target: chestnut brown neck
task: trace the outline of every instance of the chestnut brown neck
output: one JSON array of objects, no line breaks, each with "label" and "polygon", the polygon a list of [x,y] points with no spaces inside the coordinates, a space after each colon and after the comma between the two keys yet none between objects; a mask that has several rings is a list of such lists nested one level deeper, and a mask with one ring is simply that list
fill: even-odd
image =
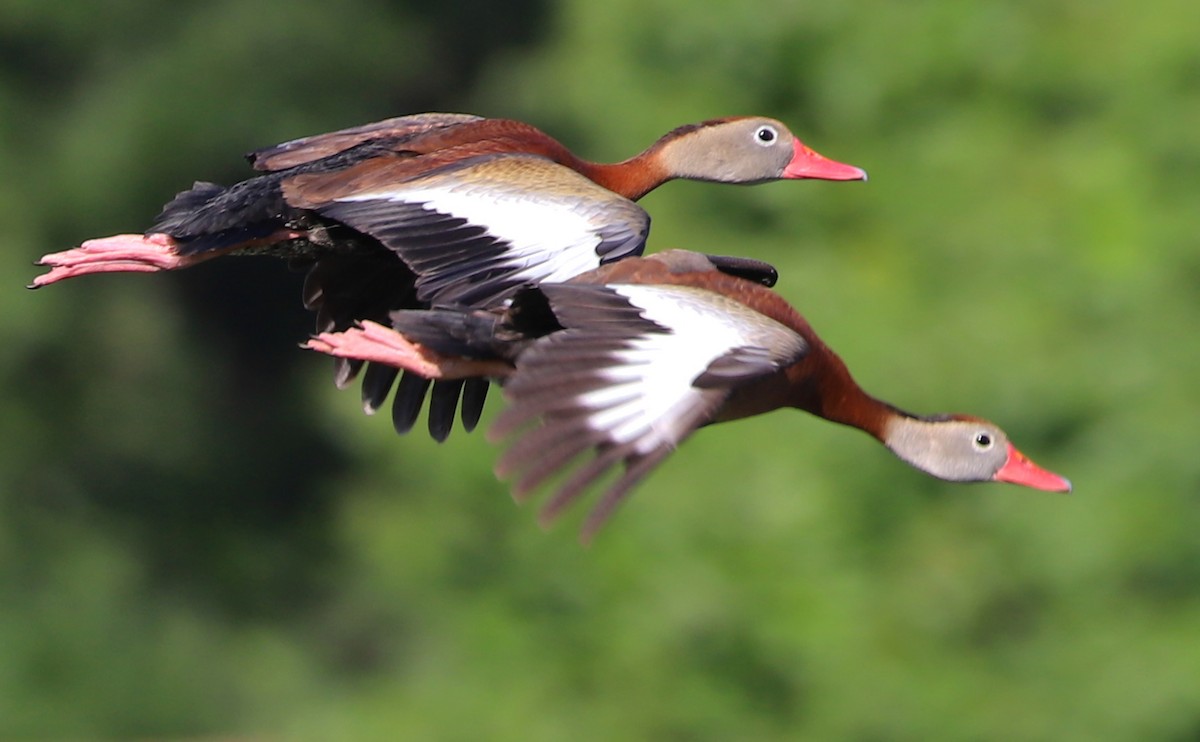
[{"label": "chestnut brown neck", "polygon": [[[642,153],[619,163],[597,163],[579,158],[558,141],[536,128],[522,122],[503,120],[487,120],[463,127],[444,135],[457,145],[473,143],[498,151],[522,151],[541,155],[575,170],[599,185],[630,200],[637,200],[673,177],[661,164],[660,151],[670,141],[682,135],[687,129],[681,129],[663,137]],[[428,138],[429,149],[447,145],[434,135]]]},{"label": "chestnut brown neck", "polygon": [[824,343],[802,315],[770,288],[719,273],[707,273],[700,282],[693,274],[657,276],[656,280],[666,283],[702,283],[705,287],[734,299],[797,332],[809,346],[807,354],[798,362],[778,373],[736,390],[718,415],[717,420],[730,420],[760,414],[783,407],[797,408],[833,422],[857,428],[883,442],[890,419],[911,416],[865,392],[853,378],[842,359]]},{"label": "chestnut brown neck", "polygon": [[606,164],[577,160],[573,167],[594,182],[601,186],[630,200],[637,201],[648,193],[674,177],[664,169],[657,157],[657,145],[634,157],[618,163]]},{"label": "chestnut brown neck", "polygon": [[679,176],[664,163],[664,150],[673,142],[691,132],[695,126],[684,126],[661,137],[643,152],[618,163],[598,163],[575,158],[573,162],[565,163],[601,186],[635,202],[662,184]]},{"label": "chestnut brown neck", "polygon": [[636,201],[672,177],[661,165],[658,154],[668,137],[661,139],[642,153],[619,163],[598,163],[580,158],[555,139],[528,124],[512,121],[495,122],[490,120],[479,125],[472,136],[498,150],[521,151],[539,154],[574,170],[601,186],[628,199]]},{"label": "chestnut brown neck", "polygon": [[842,359],[823,342],[804,317],[774,292],[765,289],[761,294],[766,300],[755,303],[755,309],[790,327],[801,335],[810,346],[805,358],[784,370],[785,387],[780,398],[781,405],[800,409],[833,422],[860,429],[883,442],[890,419],[909,415],[867,393],[854,379]]},{"label": "chestnut brown neck", "polygon": [[907,416],[894,407],[866,393],[853,378],[842,360],[817,338],[807,357],[786,370],[785,375],[788,381],[787,406],[798,408],[830,421],[860,429],[883,442],[889,420],[897,416]]},{"label": "chestnut brown neck", "polygon": [[742,281],[739,301],[797,332],[808,343],[809,349],[803,359],[787,368],[779,376],[781,386],[774,398],[775,405],[798,408],[833,422],[857,428],[882,441],[889,419],[905,413],[865,392],[854,379],[842,359],[824,343],[804,317],[772,290]]}]

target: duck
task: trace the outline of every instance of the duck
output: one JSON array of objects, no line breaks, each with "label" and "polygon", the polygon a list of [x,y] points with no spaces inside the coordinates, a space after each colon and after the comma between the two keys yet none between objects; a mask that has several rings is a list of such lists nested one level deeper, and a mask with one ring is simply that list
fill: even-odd
[{"label": "duck", "polygon": [[[29,285],[34,289],[92,273],[173,271],[228,254],[266,254],[289,259],[307,268],[302,301],[316,314],[318,332],[343,330],[362,319],[385,322],[389,311],[442,305],[495,306],[525,284],[564,280],[607,263],[644,253],[651,218],[635,201],[669,180],[680,179],[748,185],[781,179],[866,180],[865,170],[818,155],[776,119],[759,116],[724,117],[677,127],[636,156],[611,164],[583,160],[543,131],[520,121],[451,113],[428,113],[403,116],[264,147],[245,156],[259,175],[227,187],[200,181],[168,202],[148,232],[88,240],[75,248],[43,256],[36,264],[50,268]],[[476,426],[488,386],[475,379],[464,388],[447,381],[433,385],[428,428],[439,442],[449,436],[460,392],[464,430]],[[429,384],[422,378],[403,378],[393,402],[393,424],[400,433],[411,428],[418,416]],[[364,410],[373,414],[386,400],[396,375],[394,368],[368,368],[362,384]],[[335,384],[344,388],[359,374],[361,363],[341,360],[335,367]]]},{"label": "duck", "polygon": [[321,353],[390,365],[432,379],[498,378],[507,404],[488,432],[490,440],[513,440],[496,465],[497,476],[514,478],[513,496],[521,502],[551,478],[560,481],[539,514],[545,526],[614,468],[622,469],[584,521],[581,537],[587,543],[635,485],[699,428],[791,407],[865,432],[915,469],[949,482],[1005,482],[1045,491],[1070,492],[1070,481],[1031,462],[994,422],[964,414],[917,415],[864,392],[841,359],[786,300],[762,281],[721,269],[721,258],[684,250],[670,250],[603,266],[561,283],[546,282],[520,290],[506,307],[483,310],[464,307],[392,312],[388,324],[365,321],[343,331],[316,334],[306,346]]}]

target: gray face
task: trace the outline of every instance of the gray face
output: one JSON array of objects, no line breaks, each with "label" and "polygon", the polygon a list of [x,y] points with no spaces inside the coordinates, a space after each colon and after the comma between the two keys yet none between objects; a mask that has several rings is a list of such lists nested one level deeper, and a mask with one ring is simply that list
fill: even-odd
[{"label": "gray face", "polygon": [[733,120],[696,129],[669,143],[663,148],[662,157],[667,167],[679,177],[700,180],[750,184],[779,178],[793,157],[795,138],[783,124],[773,119],[755,117]]},{"label": "gray face", "polygon": [[992,423],[980,420],[955,419],[941,420],[922,420],[910,418],[902,418],[893,422],[887,432],[885,443],[899,457],[915,467],[943,480],[965,482],[991,480],[1008,459],[1008,440],[1004,432]]}]

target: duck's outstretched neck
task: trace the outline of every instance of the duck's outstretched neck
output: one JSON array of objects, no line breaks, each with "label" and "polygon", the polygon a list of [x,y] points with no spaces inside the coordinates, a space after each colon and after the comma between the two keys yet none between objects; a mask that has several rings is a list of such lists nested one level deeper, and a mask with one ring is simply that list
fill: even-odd
[{"label": "duck's outstretched neck", "polygon": [[830,421],[856,428],[883,442],[890,424],[895,419],[909,415],[889,404],[870,395],[855,381],[842,360],[823,344],[788,372],[791,382],[790,405]]},{"label": "duck's outstretched neck", "polygon": [[586,161],[579,161],[577,168],[586,177],[605,188],[633,201],[637,201],[648,193],[674,177],[663,168],[656,156],[656,148],[652,148],[640,154],[619,163],[597,163]]}]

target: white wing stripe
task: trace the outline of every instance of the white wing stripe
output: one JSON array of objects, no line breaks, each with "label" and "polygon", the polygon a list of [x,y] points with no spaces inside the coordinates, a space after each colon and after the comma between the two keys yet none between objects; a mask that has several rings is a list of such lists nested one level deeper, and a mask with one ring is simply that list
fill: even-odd
[{"label": "white wing stripe", "polygon": [[599,372],[603,378],[612,382],[608,387],[581,394],[575,402],[586,411],[587,427],[604,433],[615,444],[632,443],[638,453],[647,453],[665,444],[672,445],[678,442],[675,425],[683,411],[701,403],[702,392],[691,384],[714,361],[747,342],[737,319],[711,303],[712,294],[682,287],[614,285],[612,289],[626,298],[648,319],[670,329],[670,333],[647,334],[629,341],[630,347],[616,353],[617,362]]},{"label": "white wing stripe", "polygon": [[464,219],[472,224],[484,227],[491,236],[511,245],[504,262],[522,268],[516,275],[532,281],[562,281],[599,266],[596,250],[602,241],[596,225],[584,215],[572,210],[568,201],[559,208],[547,208],[544,198],[539,201],[517,194],[509,195],[497,189],[483,189],[454,184],[446,187],[412,187],[355,194],[337,200],[343,202],[354,202],[384,200],[422,205],[425,209]]},{"label": "white wing stripe", "polygon": [[576,402],[580,405],[589,409],[597,410],[612,406],[616,404],[631,402],[635,402],[641,394],[634,384],[625,382],[598,389],[584,394],[577,398]]}]

